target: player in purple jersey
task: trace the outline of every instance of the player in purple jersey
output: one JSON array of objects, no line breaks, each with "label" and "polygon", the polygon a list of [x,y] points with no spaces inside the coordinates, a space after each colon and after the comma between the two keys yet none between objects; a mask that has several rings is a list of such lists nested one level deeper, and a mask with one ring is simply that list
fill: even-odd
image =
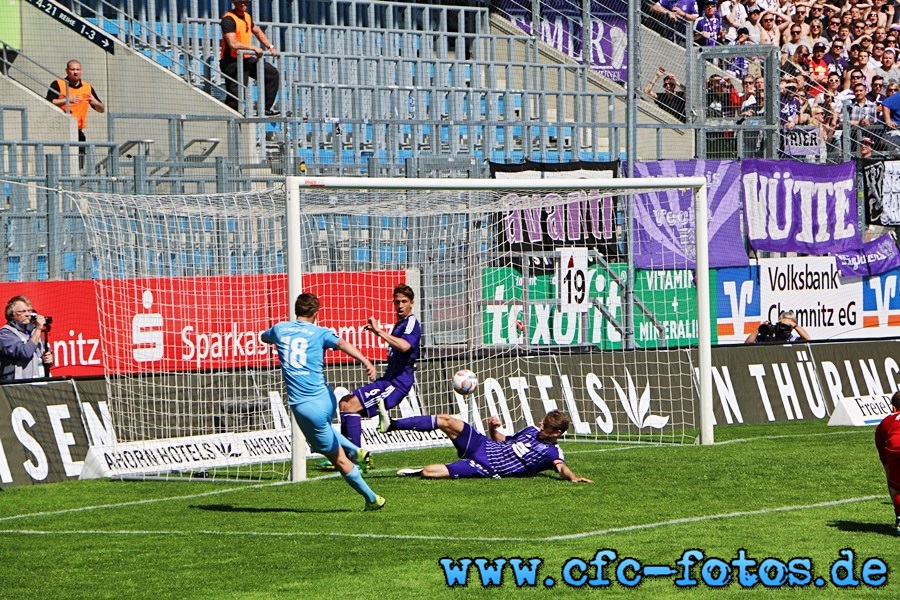
[{"label": "player in purple jersey", "polygon": [[379,401],[383,400],[387,408],[394,408],[405,398],[415,383],[416,360],[419,356],[419,343],[421,336],[421,325],[416,316],[412,314],[414,299],[414,291],[407,284],[398,284],[393,291],[393,304],[397,320],[390,333],[383,330],[380,321],[373,316],[369,318],[365,328],[386,342],[389,347],[387,366],[383,375],[372,382],[355,390],[340,400],[339,407],[342,434],[357,446],[361,446],[361,416],[373,417],[377,414]]},{"label": "player in purple jersey", "polygon": [[447,464],[433,464],[420,469],[403,469],[397,473],[402,476],[418,475],[429,479],[489,477],[493,478],[531,476],[545,470],[555,470],[563,479],[573,482],[592,483],[592,480],[575,475],[565,464],[562,450],[557,445],[559,437],[566,432],[570,423],[569,416],[557,410],[549,411],[538,426],[529,426],[509,437],[500,432],[501,420],[494,415],[487,421],[490,438],[480,433],[464,421],[446,414],[418,416],[391,420],[384,403],[380,401],[378,408],[381,430],[400,430],[429,431],[440,429],[450,438],[457,451],[460,460]]}]

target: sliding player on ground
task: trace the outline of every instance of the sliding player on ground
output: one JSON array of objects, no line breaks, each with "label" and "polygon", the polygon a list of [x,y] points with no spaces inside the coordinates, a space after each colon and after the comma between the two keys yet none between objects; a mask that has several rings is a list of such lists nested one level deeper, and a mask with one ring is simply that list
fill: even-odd
[{"label": "sliding player on ground", "polygon": [[387,406],[379,402],[379,428],[384,432],[395,430],[429,431],[440,429],[450,438],[457,451],[460,460],[447,464],[433,464],[420,469],[403,469],[397,473],[402,476],[418,475],[426,479],[493,478],[531,476],[545,470],[555,470],[561,478],[572,482],[593,483],[590,479],[575,475],[565,464],[562,450],[557,445],[559,437],[566,432],[570,424],[570,419],[565,413],[555,410],[548,412],[538,427],[530,425],[508,438],[500,431],[501,423],[499,417],[493,416],[488,419],[489,438],[476,430],[466,422],[446,414],[417,416],[393,420],[389,418]]},{"label": "sliding player on ground", "polygon": [[894,393],[891,399],[892,412],[882,420],[875,430],[875,442],[879,457],[884,469],[887,479],[888,490],[894,507],[896,535],[900,537],[900,391]]},{"label": "sliding player on ground", "polygon": [[[400,404],[410,391],[415,383],[416,360],[419,356],[419,347],[422,331],[420,322],[412,312],[415,295],[411,287],[405,284],[398,284],[393,291],[393,305],[397,320],[390,333],[383,330],[380,321],[373,316],[369,318],[365,328],[386,342],[389,346],[387,366],[384,375],[372,382],[355,390],[340,400],[339,406],[342,434],[354,444],[360,447],[362,433],[361,416],[373,417],[377,414],[379,401],[383,401],[387,408],[392,408]],[[370,453],[362,464],[364,471],[372,467]]]},{"label": "sliding player on ground", "polygon": [[332,425],[337,405],[334,393],[327,384],[324,373],[324,350],[328,348],[340,350],[363,364],[370,379],[374,379],[377,374],[375,367],[356,347],[340,338],[328,329],[315,325],[319,309],[319,300],[314,294],[305,293],[298,296],[295,303],[296,320],[278,323],[262,333],[261,340],[276,346],[288,394],[288,404],[312,450],[325,455],[352,488],[366,499],[366,511],[379,510],[385,505],[385,499],[375,494],[364,480],[356,463],[365,459],[366,451],[357,447],[336,433]]}]

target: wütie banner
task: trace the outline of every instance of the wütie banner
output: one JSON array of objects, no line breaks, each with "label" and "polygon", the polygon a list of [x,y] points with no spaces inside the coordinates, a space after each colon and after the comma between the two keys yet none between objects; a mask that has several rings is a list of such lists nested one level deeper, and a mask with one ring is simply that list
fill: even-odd
[{"label": "w\u00fctie banner", "polygon": [[856,249],[862,244],[859,232],[855,179],[855,164],[851,162],[835,165],[818,165],[788,161],[746,159],[741,162],[745,221],[750,245],[755,250],[779,252],[794,252],[819,256]]}]

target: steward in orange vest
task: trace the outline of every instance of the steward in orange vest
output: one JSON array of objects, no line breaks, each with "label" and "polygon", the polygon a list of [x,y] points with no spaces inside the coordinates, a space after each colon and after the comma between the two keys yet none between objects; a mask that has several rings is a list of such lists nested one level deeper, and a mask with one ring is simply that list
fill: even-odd
[{"label": "steward in orange vest", "polygon": [[[225,87],[226,91],[225,104],[237,111],[239,104],[239,88],[237,78],[237,62],[239,50],[252,51],[243,55],[244,86],[248,77],[257,78],[257,62],[268,51],[274,58],[279,53],[259,25],[254,24],[252,17],[247,10],[248,0],[232,0],[233,8],[225,14],[221,21],[222,37],[220,48],[220,68],[225,78]],[[280,74],[276,67],[269,63],[264,63],[264,90],[266,115],[273,116],[280,114],[272,108],[279,89]],[[251,41],[254,35],[264,47],[254,46]]]},{"label": "steward in orange vest", "polygon": [[86,125],[87,117],[90,107],[100,113],[105,112],[105,106],[100,100],[96,92],[91,85],[81,80],[82,66],[78,60],[70,60],[66,65],[66,79],[57,79],[50,84],[46,99],[66,112],[70,113],[76,118],[79,135],[79,141],[86,141],[83,131]]}]

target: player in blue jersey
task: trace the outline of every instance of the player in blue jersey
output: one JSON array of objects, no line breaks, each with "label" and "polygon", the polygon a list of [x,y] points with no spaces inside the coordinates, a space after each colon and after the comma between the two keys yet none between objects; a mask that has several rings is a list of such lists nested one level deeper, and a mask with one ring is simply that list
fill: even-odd
[{"label": "player in blue jersey", "polygon": [[318,298],[314,294],[305,293],[298,296],[295,303],[296,320],[278,323],[262,333],[261,340],[276,346],[288,394],[288,404],[311,448],[325,456],[343,476],[346,482],[366,500],[365,511],[378,510],[384,506],[386,500],[374,493],[362,477],[356,462],[364,460],[366,452],[351,443],[335,431],[332,425],[337,405],[336,398],[324,375],[324,349],[340,350],[363,364],[370,379],[374,379],[377,374],[375,367],[356,347],[340,338],[330,330],[315,324],[319,308]]},{"label": "player in blue jersey", "polygon": [[590,479],[575,475],[565,464],[562,450],[557,445],[558,439],[569,427],[570,421],[567,415],[557,410],[548,412],[539,426],[529,426],[509,437],[500,432],[501,420],[495,416],[488,418],[489,437],[476,431],[472,426],[462,420],[446,414],[417,416],[394,420],[390,419],[385,405],[381,403],[379,407],[380,426],[388,431],[397,430],[429,431],[440,429],[450,438],[457,451],[460,460],[447,464],[433,464],[420,469],[403,469],[397,473],[404,476],[418,475],[430,479],[489,477],[493,478],[531,476],[545,470],[555,470],[561,478],[573,482],[593,483]]},{"label": "player in blue jersey", "polygon": [[383,375],[372,382],[352,392],[339,401],[342,434],[355,444],[361,446],[361,416],[373,417],[377,415],[379,401],[383,401],[388,409],[395,407],[407,396],[415,382],[416,361],[419,356],[419,344],[422,332],[419,320],[412,313],[414,302],[414,293],[411,287],[402,283],[393,289],[393,304],[397,320],[390,333],[386,332],[377,318],[370,317],[365,328],[386,342],[389,346],[387,366]]}]

